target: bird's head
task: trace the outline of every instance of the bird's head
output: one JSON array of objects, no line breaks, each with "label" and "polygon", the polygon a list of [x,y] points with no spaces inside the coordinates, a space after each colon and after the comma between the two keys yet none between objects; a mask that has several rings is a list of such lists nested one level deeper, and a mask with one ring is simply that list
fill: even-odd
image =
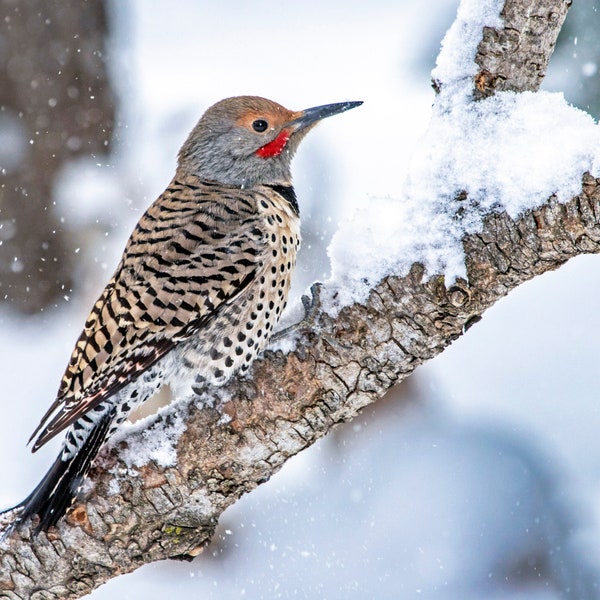
[{"label": "bird's head", "polygon": [[362,102],[346,102],[321,106],[295,112],[265,98],[250,96],[241,96],[222,100],[208,109],[194,128],[179,153],[179,169],[186,173],[222,183],[249,187],[259,184],[291,184],[291,160],[300,142],[311,128],[322,119],[359,106]]}]

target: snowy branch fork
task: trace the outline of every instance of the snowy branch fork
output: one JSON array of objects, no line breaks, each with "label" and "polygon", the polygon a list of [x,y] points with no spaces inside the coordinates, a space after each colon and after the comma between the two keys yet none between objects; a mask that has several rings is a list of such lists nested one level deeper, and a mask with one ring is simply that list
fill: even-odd
[{"label": "snowy branch fork", "polygon": [[[177,444],[178,466],[165,469],[150,463],[131,476],[120,460],[118,448],[106,453],[92,474],[93,489],[57,529],[32,541],[27,532],[15,532],[0,553],[0,598],[79,598],[109,579],[158,559],[195,557],[209,543],[222,510],[275,473],[287,460],[329,432],[336,424],[353,418],[361,408],[377,400],[393,385],[407,376],[419,365],[437,355],[481,317],[485,310],[521,283],[559,266],[576,255],[600,252],[600,181],[582,172],[582,193],[562,204],[554,198],[514,220],[504,213],[486,215],[482,230],[463,239],[468,278],[447,287],[442,275],[425,278],[424,268],[415,262],[407,276],[390,275],[373,288],[367,302],[343,308],[335,318],[319,309],[317,292],[315,309],[297,331],[297,349],[289,353],[267,351],[248,379],[234,381],[227,390],[232,399],[217,409],[189,406],[185,432]],[[563,0],[507,0],[503,8],[504,29],[484,28],[476,59],[480,69],[473,81],[473,97],[492,96],[496,90],[534,91],[538,88],[569,4]],[[115,469],[121,473],[119,495],[108,494]],[[165,427],[164,419],[159,419],[152,427]],[[449,82],[437,82],[440,90]]]}]

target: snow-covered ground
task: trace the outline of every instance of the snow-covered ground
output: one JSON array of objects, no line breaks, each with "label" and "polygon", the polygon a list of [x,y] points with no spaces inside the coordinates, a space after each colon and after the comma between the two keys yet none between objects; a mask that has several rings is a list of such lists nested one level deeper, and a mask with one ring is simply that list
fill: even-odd
[{"label": "snow-covered ground", "polygon": [[[154,564],[104,585],[91,598],[156,599],[169,596],[206,598],[431,598],[435,600],[597,598],[600,581],[600,435],[600,415],[595,367],[600,349],[600,318],[594,301],[600,294],[599,258],[583,257],[516,290],[487,313],[482,321],[393,395],[290,462],[279,474],[225,513],[214,545],[192,563]],[[5,420],[0,429],[0,504],[9,506],[31,490],[57,452],[57,444],[32,456],[23,445],[49,404],[90,304],[110,275],[133,223],[170,180],[179,146],[206,106],[228,95],[259,94],[295,109],[344,100],[365,100],[361,108],[323,123],[306,139],[295,161],[294,174],[303,217],[313,233],[307,237],[298,268],[297,295],[314,279],[325,279],[330,272],[326,246],[339,224],[373,198],[385,205],[402,201],[408,165],[428,128],[433,97],[428,80],[444,31],[453,20],[455,0],[432,0],[426,12],[417,0],[371,2],[306,0],[302,3],[163,1],[113,2],[115,32],[109,56],[123,101],[117,151],[107,167],[88,160],[68,170],[60,186],[60,201],[74,228],[99,219],[107,227],[82,248],[95,279],[51,317],[41,316],[30,323],[12,322],[8,314],[0,314],[0,359]]]}]

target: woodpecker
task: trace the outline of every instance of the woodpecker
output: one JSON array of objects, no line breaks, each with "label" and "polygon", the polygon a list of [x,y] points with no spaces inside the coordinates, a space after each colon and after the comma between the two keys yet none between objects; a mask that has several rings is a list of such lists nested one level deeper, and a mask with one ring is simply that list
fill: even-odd
[{"label": "woodpecker", "polygon": [[34,534],[56,525],[73,502],[97,453],[133,410],[167,384],[176,391],[175,397],[190,396],[194,384],[221,386],[237,372],[244,373],[265,346],[286,304],[300,239],[299,209],[291,178],[291,160],[305,134],[320,120],[359,106],[362,102],[341,102],[295,112],[262,97],[240,96],[220,101],[208,109],[195,126],[179,152],[176,173],[170,184],[140,219],[128,240],[119,266],[92,309],[74,349],[54,401],[31,437],[33,453],[60,432],[66,431],[61,452],[41,482],[24,501],[9,511],[14,515],[11,528],[32,518]]}]

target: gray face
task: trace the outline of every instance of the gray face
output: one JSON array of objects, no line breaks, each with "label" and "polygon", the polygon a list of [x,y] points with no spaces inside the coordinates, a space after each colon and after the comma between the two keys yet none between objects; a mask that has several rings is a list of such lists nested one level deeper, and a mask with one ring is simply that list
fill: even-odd
[{"label": "gray face", "polygon": [[[291,184],[290,163],[299,143],[310,128],[285,127],[300,113],[294,113],[275,103],[261,98],[241,97],[222,101],[209,109],[194,128],[179,154],[179,168],[197,176],[222,183],[248,187],[258,184]],[[274,146],[268,146],[272,141]]]}]

